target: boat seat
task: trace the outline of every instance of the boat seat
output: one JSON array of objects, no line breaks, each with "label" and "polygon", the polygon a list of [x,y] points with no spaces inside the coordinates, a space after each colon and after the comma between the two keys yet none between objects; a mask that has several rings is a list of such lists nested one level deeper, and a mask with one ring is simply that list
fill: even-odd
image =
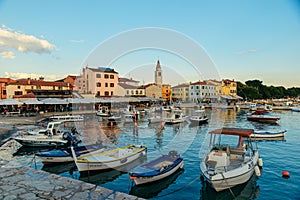
[{"label": "boat seat", "polygon": [[212,160],[207,160],[207,162],[206,163],[208,168],[216,168],[217,164],[217,162]]},{"label": "boat seat", "polygon": [[244,148],[239,148],[229,147],[229,150],[230,154],[244,155],[245,153],[245,152]]}]

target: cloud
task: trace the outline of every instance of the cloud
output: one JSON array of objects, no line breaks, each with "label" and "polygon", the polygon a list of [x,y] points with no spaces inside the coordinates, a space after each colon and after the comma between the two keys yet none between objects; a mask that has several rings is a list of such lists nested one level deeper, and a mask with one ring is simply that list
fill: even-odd
[{"label": "cloud", "polygon": [[85,41],[83,40],[69,40],[69,42],[76,43],[83,43]]},{"label": "cloud", "polygon": [[252,53],[256,53],[258,51],[255,49],[249,49],[251,50],[243,51],[236,52],[236,54],[241,55]]},{"label": "cloud", "polygon": [[37,38],[37,37],[31,35],[27,35],[22,33],[17,32],[9,28],[7,28],[4,24],[0,29],[0,45],[1,49],[4,49],[3,53],[4,52],[12,50],[17,50],[17,51],[26,53],[28,52],[32,52],[40,54],[45,53],[49,53],[56,48],[55,47],[55,46],[47,41],[47,40]]},{"label": "cloud", "polygon": [[39,79],[41,77],[45,77],[43,78],[47,81],[53,81],[65,78],[66,77],[68,76],[66,75],[48,75],[50,74],[45,75],[41,74],[25,73],[14,73],[6,72],[4,73],[6,78],[18,79],[22,79],[26,78],[25,79],[29,78],[34,79]]},{"label": "cloud", "polygon": [[0,55],[2,58],[13,59],[16,57],[14,53],[11,51],[2,51],[4,52],[0,52]]}]

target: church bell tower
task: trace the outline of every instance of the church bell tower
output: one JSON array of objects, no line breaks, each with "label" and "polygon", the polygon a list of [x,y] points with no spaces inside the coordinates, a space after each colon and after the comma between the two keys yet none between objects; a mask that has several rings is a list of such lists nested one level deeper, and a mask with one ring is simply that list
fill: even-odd
[{"label": "church bell tower", "polygon": [[163,85],[162,84],[162,72],[160,64],[160,62],[158,59],[155,72],[155,84],[159,86]]}]

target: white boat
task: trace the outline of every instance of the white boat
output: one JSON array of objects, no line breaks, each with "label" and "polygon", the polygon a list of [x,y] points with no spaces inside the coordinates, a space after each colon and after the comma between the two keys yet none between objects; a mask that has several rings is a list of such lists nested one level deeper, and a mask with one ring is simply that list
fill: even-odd
[{"label": "white boat", "polygon": [[97,116],[104,117],[108,117],[112,116],[112,115],[108,107],[107,106],[103,106],[101,107],[100,107],[98,111],[96,113]]},{"label": "white boat", "polygon": [[165,118],[165,124],[175,124],[182,123],[186,121],[186,119],[183,115],[183,114],[181,110],[175,110],[171,113],[171,117],[169,118]]},{"label": "white boat", "polygon": [[67,146],[71,144],[72,143],[79,143],[80,140],[79,140],[76,128],[71,128],[71,133],[69,132],[64,132],[61,128],[61,122],[49,122],[47,128],[48,129],[44,129],[37,131],[30,131],[26,133],[19,133],[19,135],[13,137],[14,140],[18,142],[24,146],[37,147],[62,146]]},{"label": "white boat", "polygon": [[149,124],[158,123],[164,123],[164,119],[160,116],[156,116],[148,118],[148,122]]},{"label": "white boat", "polygon": [[[219,129],[210,132],[210,138],[209,151],[206,157],[201,161],[200,165],[200,169],[205,181],[213,188],[218,192],[223,190],[228,189],[246,182],[250,179],[254,172],[259,176],[260,172],[258,166],[259,155],[257,147],[252,142],[250,136],[255,131],[251,129],[227,128]],[[220,144],[221,138],[227,135],[234,136],[238,136],[238,145],[224,145]],[[248,140],[243,140],[243,136],[249,138]],[[227,144],[230,140],[225,140]]]},{"label": "white boat", "polygon": [[102,170],[111,169],[115,169],[130,163],[139,158],[146,155],[147,148],[145,146],[137,145],[130,145],[122,148],[118,148],[106,151],[101,150],[99,151],[92,152],[82,156],[76,157],[76,154],[73,147],[71,147],[73,158],[75,162],[79,172],[95,171]]},{"label": "white boat", "polygon": [[295,112],[300,112],[300,106],[296,107],[291,107],[291,110]]},{"label": "white boat", "polygon": [[205,110],[197,110],[195,111],[196,115],[190,117],[189,120],[190,121],[192,125],[200,125],[208,122],[208,118],[206,114]]},{"label": "white boat", "polygon": [[163,155],[158,158],[146,163],[139,166],[131,170],[129,174],[130,175],[130,179],[134,181],[136,185],[146,184],[147,183],[151,183],[165,178],[171,175],[177,171],[178,170],[183,168],[184,164],[183,158],[182,158],[178,155],[176,151],[170,151],[168,155]]},{"label": "white boat", "polygon": [[249,136],[255,138],[273,138],[284,137],[286,132],[288,131],[286,130],[275,130],[271,131],[259,130],[255,130],[257,131],[253,131],[255,132]]},{"label": "white boat", "polygon": [[67,114],[69,115],[59,115],[53,116],[49,118],[51,121],[55,121],[68,122],[80,122],[84,121],[84,116],[80,115],[71,115]]}]

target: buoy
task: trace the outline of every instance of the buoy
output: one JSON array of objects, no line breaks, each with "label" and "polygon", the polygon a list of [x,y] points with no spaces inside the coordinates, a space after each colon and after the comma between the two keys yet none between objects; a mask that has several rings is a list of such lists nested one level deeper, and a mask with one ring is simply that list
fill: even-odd
[{"label": "buoy", "polygon": [[261,174],[260,170],[258,166],[255,166],[254,171],[255,169],[255,172],[258,177],[262,175]]},{"label": "buoy", "polygon": [[283,171],[282,173],[282,177],[285,178],[289,178],[290,176],[289,172],[287,171]]},{"label": "buoy", "polygon": [[263,166],[263,162],[262,158],[258,158],[258,165],[261,169]]}]

